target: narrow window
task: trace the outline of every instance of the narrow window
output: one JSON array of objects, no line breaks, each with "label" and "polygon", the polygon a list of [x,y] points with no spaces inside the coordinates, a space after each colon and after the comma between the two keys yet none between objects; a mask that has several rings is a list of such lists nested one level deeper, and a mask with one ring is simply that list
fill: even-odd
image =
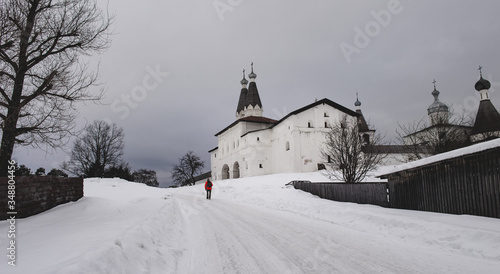
[{"label": "narrow window", "polygon": [[289,142],[286,142],[286,151],[289,151],[290,150],[290,146]]},{"label": "narrow window", "polygon": [[257,141],[260,141],[260,139],[261,138],[257,137]]},{"label": "narrow window", "polygon": [[259,164],[259,168],[263,168],[263,165],[261,164]]}]

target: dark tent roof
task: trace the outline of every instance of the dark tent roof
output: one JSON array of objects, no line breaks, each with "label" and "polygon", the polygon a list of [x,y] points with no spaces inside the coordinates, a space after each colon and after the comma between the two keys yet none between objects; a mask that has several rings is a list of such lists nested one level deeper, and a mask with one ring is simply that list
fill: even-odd
[{"label": "dark tent roof", "polygon": [[363,133],[364,132],[369,132],[370,130],[366,121],[360,109],[356,110],[356,114],[357,113],[361,116],[358,116],[358,128],[359,132]]},{"label": "dark tent roof", "polygon": [[500,115],[494,106],[489,99],[480,101],[480,102],[475,122],[474,126],[471,133],[472,135],[477,134],[483,133],[490,132],[500,131]]},{"label": "dark tent roof", "polygon": [[236,113],[238,113],[243,110],[246,105],[247,104],[245,104],[248,92],[248,89],[246,88],[242,88],[241,90],[239,99]]},{"label": "dark tent roof", "polygon": [[253,107],[259,106],[262,110],[262,105],[261,101],[256,84],[254,81],[251,81],[249,85],[248,91],[245,102],[244,107],[247,107],[251,105]]}]

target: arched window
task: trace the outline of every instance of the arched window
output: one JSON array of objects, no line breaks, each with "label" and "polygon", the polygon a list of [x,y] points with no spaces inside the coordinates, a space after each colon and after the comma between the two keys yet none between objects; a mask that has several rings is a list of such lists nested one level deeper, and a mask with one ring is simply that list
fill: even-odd
[{"label": "arched window", "polygon": [[238,161],[237,163],[236,161],[233,165],[233,178],[240,178],[240,169]]},{"label": "arched window", "polygon": [[229,166],[226,164],[225,164],[222,169],[222,180],[227,179],[231,178],[228,176],[230,176],[229,171]]}]

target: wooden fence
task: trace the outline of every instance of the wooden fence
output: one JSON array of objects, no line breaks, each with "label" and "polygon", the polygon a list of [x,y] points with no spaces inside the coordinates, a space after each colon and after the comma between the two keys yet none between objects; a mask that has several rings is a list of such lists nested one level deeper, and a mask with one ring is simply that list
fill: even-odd
[{"label": "wooden fence", "polygon": [[390,197],[389,207],[396,208],[417,210],[456,214],[466,214],[500,218],[500,149],[498,149],[438,162],[431,165],[401,171],[388,176],[388,182]]},{"label": "wooden fence", "polygon": [[295,182],[293,187],[302,190],[326,199],[342,202],[350,202],[362,204],[372,204],[382,206],[387,206],[388,204],[387,188],[386,183],[361,183],[357,184],[335,183],[317,183]]}]

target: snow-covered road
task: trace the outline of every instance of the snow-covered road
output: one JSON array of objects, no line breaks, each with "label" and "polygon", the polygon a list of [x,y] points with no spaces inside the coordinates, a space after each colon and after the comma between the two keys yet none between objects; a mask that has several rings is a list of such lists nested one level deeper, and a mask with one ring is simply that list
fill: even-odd
[{"label": "snow-covered road", "polygon": [[392,237],[382,237],[363,230],[357,230],[339,223],[320,220],[305,215],[255,207],[227,200],[204,200],[193,196],[177,195],[175,199],[177,205],[182,209],[186,224],[186,253],[182,258],[176,273],[487,273],[488,268],[480,269],[467,258],[456,254],[445,253],[439,248],[431,248],[415,243],[409,243],[396,235]]},{"label": "snow-covered road", "polygon": [[[15,268],[7,265],[7,259],[0,264],[0,273],[234,273],[497,273],[500,268],[500,219],[390,209],[373,206],[327,201],[284,185],[292,179],[325,180],[318,174],[283,174],[233,180],[215,181],[212,200],[204,199],[203,185],[176,189],[158,189],[114,179],[91,179],[85,181],[85,197],[77,202],[63,205],[33,217],[18,220],[17,264]],[[0,221],[0,244],[5,246],[8,227],[7,221]]]}]

